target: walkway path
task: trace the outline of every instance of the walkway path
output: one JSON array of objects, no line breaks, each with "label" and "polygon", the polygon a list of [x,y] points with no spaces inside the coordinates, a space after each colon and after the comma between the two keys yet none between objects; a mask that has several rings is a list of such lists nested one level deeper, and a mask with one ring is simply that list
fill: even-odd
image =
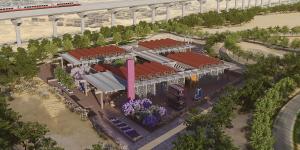
[{"label": "walkway path", "polygon": [[152,141],[140,148],[138,149],[141,150],[148,150],[152,149],[166,140],[180,132],[186,128],[186,125],[183,124],[185,123],[181,123],[180,125],[176,127],[164,134]]},{"label": "walkway path", "polygon": [[277,116],[273,126],[273,134],[275,138],[275,142],[274,149],[277,150],[294,150],[293,136],[293,132],[294,126],[298,112],[300,111],[300,94],[296,96],[291,100],[282,108]]}]

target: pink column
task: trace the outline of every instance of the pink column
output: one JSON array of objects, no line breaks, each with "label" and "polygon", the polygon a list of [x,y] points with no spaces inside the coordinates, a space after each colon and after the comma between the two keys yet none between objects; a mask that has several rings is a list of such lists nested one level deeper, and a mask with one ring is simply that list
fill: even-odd
[{"label": "pink column", "polygon": [[127,93],[128,91],[127,95],[129,100],[134,100],[135,98],[135,64],[133,59],[131,58],[127,60],[127,78],[128,76],[127,81]]}]

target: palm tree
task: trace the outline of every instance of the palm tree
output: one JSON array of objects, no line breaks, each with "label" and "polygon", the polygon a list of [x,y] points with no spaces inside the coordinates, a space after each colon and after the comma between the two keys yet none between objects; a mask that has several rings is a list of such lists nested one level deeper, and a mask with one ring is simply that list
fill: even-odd
[{"label": "palm tree", "polygon": [[226,0],[226,10],[228,13],[229,9],[229,1],[232,1],[230,0]]},{"label": "palm tree", "polygon": [[258,2],[258,0],[255,0],[255,8],[257,6]]},{"label": "palm tree", "polygon": [[261,7],[263,7],[263,0],[261,0]]},{"label": "palm tree", "polygon": [[246,8],[244,7],[245,5],[245,0],[242,0],[242,9]]},{"label": "palm tree", "polygon": [[281,4],[281,0],[279,0],[279,4]]}]

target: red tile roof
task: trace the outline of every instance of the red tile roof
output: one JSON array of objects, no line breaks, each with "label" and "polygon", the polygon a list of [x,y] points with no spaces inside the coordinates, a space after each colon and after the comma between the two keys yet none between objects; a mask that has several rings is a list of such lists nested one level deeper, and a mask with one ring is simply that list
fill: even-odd
[{"label": "red tile roof", "polygon": [[112,45],[108,45],[110,46],[97,47],[93,48],[88,48],[72,50],[73,51],[68,52],[70,55],[78,59],[85,59],[98,57],[102,57],[113,55],[120,55],[125,53],[125,50],[116,46]]},{"label": "red tile roof", "polygon": [[184,42],[178,41],[171,39],[167,38],[167,39],[154,40],[139,42],[138,45],[146,48],[154,50],[155,49],[157,49],[169,47],[175,47],[184,45]]},{"label": "red tile roof", "polygon": [[[143,78],[148,78],[173,74],[177,71],[172,68],[156,62],[145,62],[147,63],[139,64],[135,64],[135,76],[136,80],[139,80]],[[127,79],[127,68],[124,66],[117,68],[110,65],[106,65],[102,64],[103,65],[94,65],[98,67],[99,66],[101,66],[101,69],[98,70],[97,71],[101,72],[102,67],[112,72],[120,77],[124,79]],[[95,67],[94,68],[96,71]]]},{"label": "red tile roof", "polygon": [[191,52],[183,52],[181,53],[176,53],[167,55],[168,58],[178,61],[196,68],[200,68],[205,66],[207,65],[211,65],[223,63],[219,60],[202,54]]},{"label": "red tile roof", "polygon": [[93,65],[92,67],[95,71],[100,72],[105,72],[106,70],[106,69],[103,65],[95,64],[97,65]]}]

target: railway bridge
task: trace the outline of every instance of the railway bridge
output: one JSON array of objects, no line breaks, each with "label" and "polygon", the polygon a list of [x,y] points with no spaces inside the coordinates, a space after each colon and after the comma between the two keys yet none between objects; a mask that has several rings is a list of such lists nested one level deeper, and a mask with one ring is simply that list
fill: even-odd
[{"label": "railway bridge", "polygon": [[11,20],[11,21],[15,28],[16,36],[16,42],[19,47],[22,42],[21,37],[20,28],[22,24],[22,18],[26,18],[42,16],[49,16],[49,20],[53,21],[52,22],[53,28],[53,37],[57,37],[57,24],[59,15],[70,14],[76,14],[80,17],[81,21],[81,32],[83,33],[85,29],[85,20],[89,11],[106,10],[110,13],[111,19],[111,26],[115,26],[115,14],[123,8],[129,8],[132,14],[133,25],[137,24],[136,17],[136,13],[139,9],[137,8],[147,6],[151,9],[152,13],[152,23],[154,23],[156,18],[156,9],[160,7],[165,7],[167,11],[166,12],[166,20],[170,20],[170,8],[175,5],[181,5],[182,11],[182,17],[185,13],[185,8],[191,0],[130,0],[124,1],[101,2],[82,4],[80,6],[64,7],[37,9],[21,11],[16,11],[0,13],[0,20]]}]

